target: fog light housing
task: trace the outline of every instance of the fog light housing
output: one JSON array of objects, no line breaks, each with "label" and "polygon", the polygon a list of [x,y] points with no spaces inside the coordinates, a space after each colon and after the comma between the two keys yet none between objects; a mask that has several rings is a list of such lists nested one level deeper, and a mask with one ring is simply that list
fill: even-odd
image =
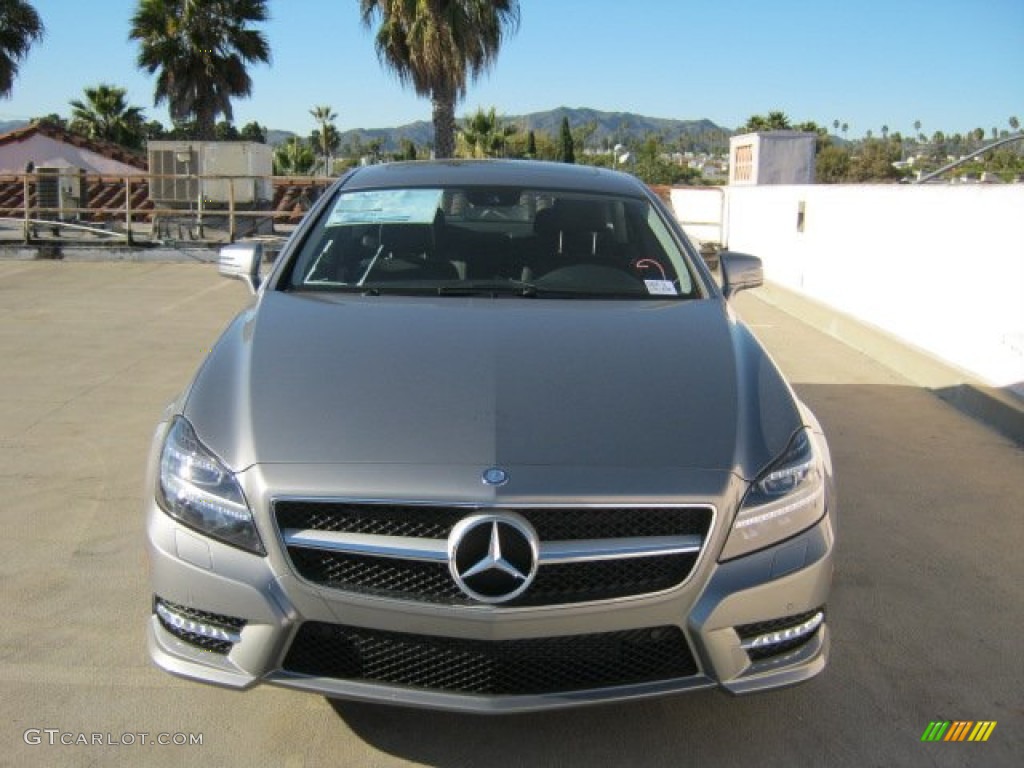
[{"label": "fog light housing", "polygon": [[180,640],[205,651],[226,655],[241,638],[240,633],[246,624],[245,619],[201,611],[167,601],[159,597],[155,597],[153,610],[163,628]]},{"label": "fog light housing", "polygon": [[811,638],[823,624],[825,616],[823,609],[817,609],[806,613],[771,621],[739,626],[735,628],[741,640],[741,646],[748,654],[753,661],[780,654],[799,646]]}]

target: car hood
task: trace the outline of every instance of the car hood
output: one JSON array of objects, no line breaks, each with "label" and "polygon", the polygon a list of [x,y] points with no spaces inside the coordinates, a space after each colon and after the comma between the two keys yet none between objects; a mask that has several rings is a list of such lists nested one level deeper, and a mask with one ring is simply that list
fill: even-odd
[{"label": "car hood", "polygon": [[698,469],[728,470],[749,479],[781,452],[801,421],[793,395],[766,354],[719,299],[656,302],[444,297],[361,296],[267,292],[228,327],[193,381],[184,410],[202,441],[236,472],[257,464],[301,464],[575,468]]}]

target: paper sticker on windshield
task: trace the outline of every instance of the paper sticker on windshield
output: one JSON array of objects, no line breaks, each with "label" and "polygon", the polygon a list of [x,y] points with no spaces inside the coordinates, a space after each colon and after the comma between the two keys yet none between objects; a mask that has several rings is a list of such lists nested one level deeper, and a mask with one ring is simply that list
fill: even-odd
[{"label": "paper sticker on windshield", "polygon": [[327,221],[327,226],[386,223],[432,223],[442,200],[442,191],[435,189],[373,190],[353,192],[340,195]]},{"label": "paper sticker on windshield", "polygon": [[674,296],[679,295],[673,282],[668,280],[644,280],[646,286],[649,294],[654,295],[667,295]]}]

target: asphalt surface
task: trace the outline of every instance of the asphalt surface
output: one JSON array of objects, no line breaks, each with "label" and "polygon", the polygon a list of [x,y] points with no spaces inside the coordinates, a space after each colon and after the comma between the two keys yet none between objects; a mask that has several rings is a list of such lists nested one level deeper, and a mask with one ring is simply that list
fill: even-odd
[{"label": "asphalt surface", "polygon": [[[172,678],[149,665],[144,646],[144,624],[150,609],[140,503],[145,452],[161,407],[184,385],[225,322],[247,301],[242,284],[219,279],[210,265],[0,262],[0,579],[3,613],[0,625],[0,765],[430,766],[779,765],[850,766],[932,765],[1024,765],[1024,556],[1024,450],[872,361],[747,294],[736,304],[829,432],[842,503],[836,582],[829,608],[833,658],[824,675],[804,686],[745,699],[709,692],[632,704],[544,714],[483,718],[361,706],[333,707],[320,697],[267,687],[240,694]],[[920,743],[930,720],[996,720],[997,725],[987,743]],[[202,745],[154,745],[161,733],[173,740],[202,738]]]}]

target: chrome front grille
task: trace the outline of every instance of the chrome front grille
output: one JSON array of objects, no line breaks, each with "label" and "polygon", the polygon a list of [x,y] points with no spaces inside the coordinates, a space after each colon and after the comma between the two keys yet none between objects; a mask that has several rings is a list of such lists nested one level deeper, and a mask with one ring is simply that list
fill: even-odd
[{"label": "chrome front grille", "polygon": [[[273,502],[274,516],[293,568],[301,577],[314,584],[346,592],[398,599],[454,605],[473,605],[477,602],[462,592],[449,573],[447,537],[459,521],[479,510],[472,507],[284,499]],[[714,514],[710,506],[640,507],[517,507],[508,511],[527,519],[540,539],[537,577],[523,594],[502,604],[508,607],[556,605],[606,600],[659,592],[680,585],[689,577],[708,539]]]},{"label": "chrome front grille", "polygon": [[[278,500],[273,504],[279,529],[302,529],[430,539],[446,539],[456,523],[475,509],[471,507],[452,507],[428,505],[358,503],[308,500]],[[533,525],[542,541],[697,535],[705,536],[710,523],[711,509],[705,506],[679,507],[554,507],[514,508]]]}]

